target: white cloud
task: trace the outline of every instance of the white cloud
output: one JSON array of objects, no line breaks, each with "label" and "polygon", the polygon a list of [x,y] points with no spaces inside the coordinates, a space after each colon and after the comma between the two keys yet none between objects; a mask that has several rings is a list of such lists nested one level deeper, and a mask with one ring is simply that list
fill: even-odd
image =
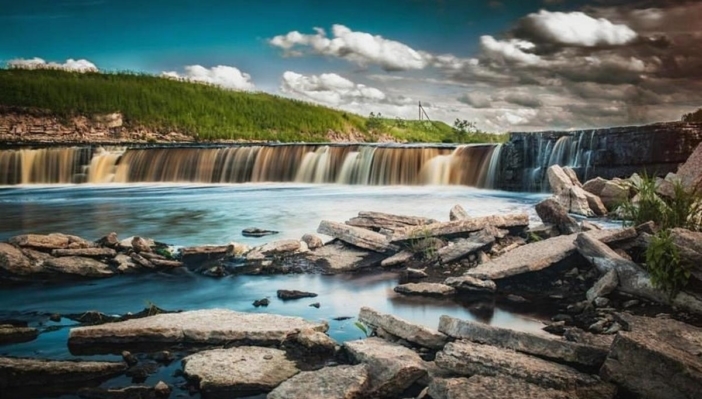
[{"label": "white cloud", "polygon": [[286,71],[282,77],[281,91],[288,94],[333,106],[338,106],[355,102],[380,102],[387,99],[386,94],[378,89],[361,84],[355,83],[343,77],[333,73],[327,73],[319,75],[303,75],[290,71]]},{"label": "white cloud", "polygon": [[70,71],[75,72],[98,72],[96,65],[89,61],[84,59],[74,60],[76,59],[68,59],[65,63],[47,62],[43,59],[36,57],[31,59],[15,59],[8,61],[7,66],[11,68],[30,69],[53,69]]},{"label": "white cloud", "polygon": [[540,12],[527,15],[522,21],[522,28],[535,37],[548,42],[569,45],[590,47],[607,45],[611,46],[627,44],[637,38],[637,33],[625,24],[615,24],[605,18],[594,18],[582,12],[550,12],[542,9]]},{"label": "white cloud", "polygon": [[537,55],[526,52],[536,47],[533,43],[523,40],[516,39],[504,40],[497,40],[491,36],[485,35],[480,38],[481,47],[484,53],[492,59],[504,61],[510,63],[519,63],[529,65],[537,65],[542,59]]},{"label": "white cloud", "polygon": [[320,28],[315,28],[316,34],[303,34],[297,31],[292,31],[285,35],[276,36],[269,40],[270,44],[285,50],[287,55],[301,55],[295,49],[301,47],[308,47],[316,54],[342,58],[364,67],[371,64],[380,65],[385,71],[412,70],[423,69],[428,65],[427,55],[417,51],[402,43],[367,33],[353,31],[345,26],[337,24],[332,27],[333,38],[329,38],[324,30]]},{"label": "white cloud", "polygon": [[469,105],[473,108],[479,109],[483,108],[487,108],[491,107],[491,102],[490,97],[484,94],[478,93],[467,93],[457,99],[460,102]]},{"label": "white cloud", "polygon": [[251,91],[255,89],[255,85],[251,80],[251,76],[234,67],[221,65],[210,68],[209,69],[200,65],[191,65],[184,68],[185,73],[181,74],[175,71],[163,72],[162,76],[170,78],[210,84],[229,89]]}]

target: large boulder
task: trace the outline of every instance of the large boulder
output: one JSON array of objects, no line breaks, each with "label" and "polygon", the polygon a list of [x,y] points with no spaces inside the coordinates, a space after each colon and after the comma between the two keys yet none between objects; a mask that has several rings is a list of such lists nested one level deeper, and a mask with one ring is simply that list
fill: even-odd
[{"label": "large boulder", "polygon": [[689,190],[697,189],[702,191],[702,143],[700,143],[684,164],[678,169],[677,174],[685,188]]},{"label": "large boulder", "polygon": [[702,393],[702,329],[698,328],[670,319],[648,318],[622,314],[618,318],[629,331],[620,331],[615,338],[609,355],[601,371],[602,377],[623,387],[638,398],[654,399],[687,398],[699,398]]},{"label": "large boulder", "polygon": [[567,210],[561,203],[552,198],[548,198],[536,204],[535,209],[538,215],[544,224],[554,224],[562,234],[571,234],[580,232],[580,227],[575,219],[568,215]]},{"label": "large boulder", "polygon": [[176,313],[163,314],[137,319],[100,325],[72,328],[69,334],[69,345],[75,346],[95,344],[114,345],[140,343],[174,343],[209,344],[216,345],[236,343],[244,343],[258,345],[266,345],[277,344],[283,341],[290,335],[307,329],[324,332],[329,328],[325,322],[309,322],[301,318],[259,313],[244,313],[221,309],[208,309]]},{"label": "large boulder", "polygon": [[617,207],[621,205],[629,199],[630,190],[628,186],[612,181],[606,181],[599,195],[604,205],[610,210],[616,209]]},{"label": "large boulder", "polygon": [[352,366],[344,365],[332,367],[327,367],[314,371],[302,372],[282,383],[267,395],[267,399],[359,399],[363,397],[370,384],[370,378],[366,365]]},{"label": "large boulder", "polygon": [[697,279],[702,281],[702,232],[695,232],[680,228],[671,229],[671,237],[675,245],[678,249],[681,259],[686,266],[690,268],[691,274]]},{"label": "large boulder", "polygon": [[0,389],[7,394],[22,388],[35,387],[48,387],[103,380],[123,373],[128,368],[124,362],[98,362],[76,361],[64,361],[0,357]]},{"label": "large boulder", "polygon": [[579,399],[611,399],[617,391],[615,387],[596,378],[567,366],[551,362],[529,355],[502,348],[465,341],[457,341],[446,345],[436,356],[436,364],[459,375],[468,376],[478,375],[487,376],[498,376],[502,375],[522,380],[546,388],[551,388],[559,390],[573,390]]},{"label": "large boulder", "polygon": [[393,397],[401,393],[416,381],[427,375],[427,368],[423,361],[417,353],[400,345],[391,343],[379,338],[374,337],[361,340],[345,342],[344,348],[353,362],[366,364],[371,380],[370,391],[368,397]]},{"label": "large boulder", "polygon": [[566,172],[558,165],[551,165],[547,170],[547,176],[552,192],[557,195],[566,191],[573,186],[573,182]]},{"label": "large boulder", "polygon": [[19,249],[12,245],[4,243],[0,243],[0,269],[4,274],[8,274],[14,276],[28,276],[42,271],[42,267],[33,262]]},{"label": "large boulder", "polygon": [[366,307],[362,307],[357,320],[376,328],[381,328],[391,334],[416,344],[433,349],[441,349],[446,343],[448,338],[444,334],[426,327],[415,324],[395,316],[381,313],[373,309]]},{"label": "large boulder", "polygon": [[556,194],[555,199],[571,213],[588,217],[595,216],[594,212],[590,208],[587,193],[581,188],[577,186],[572,186]]},{"label": "large boulder", "polygon": [[200,390],[205,398],[228,398],[234,396],[241,396],[252,395],[270,391],[299,372],[294,362],[287,359],[284,351],[272,348],[244,346],[225,349],[216,349],[196,353],[183,359],[183,371],[186,378],[198,382]]},{"label": "large boulder", "polygon": [[439,331],[453,338],[469,340],[475,342],[499,347],[533,355],[559,362],[597,370],[605,361],[609,348],[605,347],[581,344],[565,340],[561,337],[543,334],[536,334],[486,325],[482,323],[458,319],[445,315],[440,318]]},{"label": "large boulder", "polygon": [[583,185],[583,189],[588,192],[599,197],[604,187],[608,180],[602,178],[598,176],[599,177],[589,180]]}]

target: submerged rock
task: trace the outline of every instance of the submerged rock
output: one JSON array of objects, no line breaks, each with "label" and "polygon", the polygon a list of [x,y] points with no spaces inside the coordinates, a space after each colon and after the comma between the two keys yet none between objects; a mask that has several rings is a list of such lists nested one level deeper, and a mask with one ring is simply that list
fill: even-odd
[{"label": "submerged rock", "polygon": [[19,388],[60,386],[99,380],[104,380],[122,373],[127,369],[126,364],[122,362],[98,362],[76,361],[64,361],[0,357],[0,375],[5,377],[0,379],[0,388],[6,392],[11,392]]},{"label": "submerged rock", "polygon": [[219,349],[204,351],[183,358],[183,370],[186,378],[198,382],[200,390],[206,398],[225,398],[235,396],[247,396],[270,391],[284,381],[297,374],[299,370],[294,363],[286,358],[285,352],[277,349],[247,346],[227,349]]},{"label": "submerged rock", "polygon": [[259,228],[255,227],[250,227],[252,228],[246,228],[241,231],[242,235],[246,237],[261,237],[271,235],[279,234],[279,231],[269,230]]},{"label": "submerged rock", "polygon": [[284,300],[292,300],[304,298],[316,297],[319,295],[315,293],[295,290],[277,290],[277,298]]},{"label": "submerged rock", "polygon": [[115,345],[135,343],[160,343],[169,344],[185,342],[192,344],[229,344],[238,342],[252,344],[276,344],[283,341],[289,334],[308,329],[324,332],[329,328],[325,322],[308,322],[301,318],[259,313],[243,313],[222,309],[210,309],[178,313],[160,314],[154,316],[95,326],[72,328],[69,335],[69,345]]},{"label": "submerged rock", "polygon": [[362,340],[345,342],[344,347],[353,361],[367,365],[371,381],[370,391],[368,397],[392,397],[401,393],[416,381],[427,375],[427,367],[417,353],[412,350],[396,344],[390,343],[382,339],[373,337]]},{"label": "submerged rock", "polygon": [[434,283],[407,283],[395,287],[394,291],[402,294],[409,295],[441,296],[453,295],[457,291],[452,287],[444,284]]},{"label": "submerged rock", "polygon": [[26,342],[31,341],[37,338],[39,333],[37,329],[25,326],[18,326],[7,324],[2,324],[2,321],[0,321],[0,345],[18,343]]},{"label": "submerged rock", "polygon": [[358,316],[358,320],[373,327],[382,329],[393,335],[427,348],[438,349],[442,348],[447,342],[447,336],[442,333],[420,325],[415,324],[390,314],[384,314],[367,307],[362,307]]},{"label": "submerged rock", "polygon": [[302,372],[282,383],[267,395],[267,399],[359,399],[363,397],[370,384],[370,378],[366,366],[362,365],[351,366],[343,365],[344,366],[327,367],[314,371]]},{"label": "submerged rock", "polygon": [[257,307],[262,307],[260,306],[266,307],[270,304],[270,300],[268,298],[264,298],[262,299],[256,300],[253,302],[253,306],[259,308]]}]

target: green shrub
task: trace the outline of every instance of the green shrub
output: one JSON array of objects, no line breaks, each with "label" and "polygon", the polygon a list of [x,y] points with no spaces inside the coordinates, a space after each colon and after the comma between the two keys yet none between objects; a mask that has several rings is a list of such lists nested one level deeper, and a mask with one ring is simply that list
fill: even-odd
[{"label": "green shrub", "polygon": [[687,284],[690,276],[690,271],[681,264],[678,249],[673,242],[671,237],[670,230],[660,230],[652,239],[646,251],[646,267],[651,276],[651,280],[654,286],[664,291],[672,298]]}]

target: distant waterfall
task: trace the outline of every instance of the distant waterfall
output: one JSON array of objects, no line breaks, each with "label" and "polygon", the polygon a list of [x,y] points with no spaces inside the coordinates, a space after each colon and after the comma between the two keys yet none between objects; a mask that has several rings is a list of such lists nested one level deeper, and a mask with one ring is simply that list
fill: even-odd
[{"label": "distant waterfall", "polygon": [[203,183],[289,182],[328,184],[391,185],[463,185],[481,187],[495,187],[501,145],[469,145],[454,147],[443,147],[352,145],[301,145],[239,146],[215,148],[188,147],[184,148],[105,148],[77,147],[44,149],[0,150],[0,185],[89,183],[94,184],[160,182]]}]

